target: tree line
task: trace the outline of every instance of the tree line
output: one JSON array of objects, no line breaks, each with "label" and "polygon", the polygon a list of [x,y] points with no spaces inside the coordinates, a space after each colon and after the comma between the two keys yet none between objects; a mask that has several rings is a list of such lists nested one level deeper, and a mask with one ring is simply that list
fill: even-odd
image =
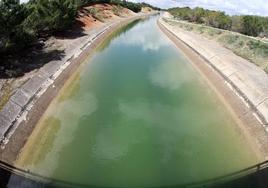
[{"label": "tree line", "polygon": [[217,28],[224,29],[237,32],[251,36],[255,36],[253,37],[259,36],[263,37],[264,36],[268,36],[268,17],[257,16],[247,15],[240,15],[230,16],[221,11],[216,11],[204,9],[199,7],[192,9],[188,7],[185,7],[181,8],[172,8],[168,10],[175,18],[197,23],[202,24],[203,24]]},{"label": "tree line", "polygon": [[46,35],[51,35],[56,32],[60,32],[70,27],[74,22],[78,12],[81,7],[89,4],[96,3],[107,3],[119,5],[123,7],[127,8],[135,12],[140,12],[143,5],[141,3],[137,3],[129,2],[125,0],[30,0],[26,3],[20,3],[20,0],[0,0],[0,53],[11,53],[15,51],[26,47],[30,45],[34,42],[40,37]]}]

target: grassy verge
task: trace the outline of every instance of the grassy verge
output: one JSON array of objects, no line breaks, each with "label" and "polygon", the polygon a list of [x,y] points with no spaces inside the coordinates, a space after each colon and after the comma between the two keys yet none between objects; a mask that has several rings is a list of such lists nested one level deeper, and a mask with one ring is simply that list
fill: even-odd
[{"label": "grassy verge", "polygon": [[190,23],[183,21],[174,21],[169,19],[165,21],[172,25],[177,26],[187,31],[190,31],[201,35],[208,39],[216,41],[225,47],[229,49],[239,56],[244,58],[255,64],[263,69],[268,74],[268,43],[262,40],[237,33],[229,31],[201,25]]}]

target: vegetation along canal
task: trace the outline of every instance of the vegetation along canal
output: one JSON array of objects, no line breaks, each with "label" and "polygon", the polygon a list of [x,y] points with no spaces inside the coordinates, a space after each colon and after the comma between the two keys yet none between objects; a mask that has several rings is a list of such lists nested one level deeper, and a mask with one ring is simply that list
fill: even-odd
[{"label": "vegetation along canal", "polygon": [[144,20],[136,21],[121,29],[101,45],[93,57],[89,57],[78,72],[68,81],[58,96],[49,107],[37,126],[18,159],[17,165],[42,175],[82,184],[115,187],[147,187],[175,185],[204,180],[242,169],[257,162],[257,158],[238,129],[233,118],[206,82],[187,60],[181,52],[166,37],[159,29],[156,24],[157,16]]}]

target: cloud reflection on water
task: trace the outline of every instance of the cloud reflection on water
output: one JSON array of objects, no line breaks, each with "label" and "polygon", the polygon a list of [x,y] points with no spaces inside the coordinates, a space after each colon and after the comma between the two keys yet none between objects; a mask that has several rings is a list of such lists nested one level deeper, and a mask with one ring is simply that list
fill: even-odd
[{"label": "cloud reflection on water", "polygon": [[159,32],[152,32],[152,30],[157,30],[155,22],[155,20],[153,19],[143,23],[139,23],[139,27],[135,27],[128,31],[127,35],[122,35],[120,40],[116,40],[115,43],[121,45],[135,46],[139,46],[145,51],[154,50],[152,51],[157,51],[162,47],[170,45],[170,44],[165,37],[160,37],[161,33]]},{"label": "cloud reflection on water", "polygon": [[[41,156],[45,154],[44,160],[39,163],[40,164],[27,165],[27,169],[31,169],[33,172],[38,171],[38,173],[47,176],[51,176],[58,165],[56,164],[59,162],[61,150],[72,141],[75,136],[74,132],[75,132],[78,127],[81,116],[89,115],[96,111],[98,107],[98,101],[95,95],[91,93],[84,93],[84,95],[78,96],[61,101],[56,101],[57,105],[53,108],[48,111],[46,115],[48,117],[57,117],[60,121],[61,126],[56,134],[56,139],[52,142],[53,146],[47,146],[54,149],[47,152],[47,150],[43,150],[47,153],[42,153]],[[44,120],[39,124],[42,126],[50,126],[45,124]],[[38,153],[43,151],[41,146],[41,149],[38,151],[34,151]],[[65,126],[67,125],[73,125],[71,126]]]},{"label": "cloud reflection on water", "polygon": [[194,78],[190,75],[188,70],[186,71],[184,66],[181,65],[183,64],[176,62],[181,60],[173,60],[169,61],[169,60],[162,63],[161,63],[150,70],[149,76],[151,81],[153,85],[172,90],[176,90],[180,88],[184,83],[189,82]]}]

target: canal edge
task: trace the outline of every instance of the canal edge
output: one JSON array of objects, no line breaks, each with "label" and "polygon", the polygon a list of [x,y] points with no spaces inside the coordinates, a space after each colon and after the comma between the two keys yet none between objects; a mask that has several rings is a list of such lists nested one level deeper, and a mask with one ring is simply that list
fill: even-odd
[{"label": "canal edge", "polygon": [[[165,24],[162,16],[158,19],[157,23],[160,29],[176,46],[186,57],[192,63],[194,67],[209,83],[213,88],[212,88],[224,101],[234,113],[234,114],[242,124],[242,126],[239,122],[239,128],[245,133],[247,137],[253,137],[258,143],[251,143],[253,150],[259,153],[261,152],[264,160],[268,160],[268,126],[267,119],[264,114],[258,110],[259,103],[256,107],[243,91],[242,88],[240,88],[221,72],[213,63],[195,48],[177,34]],[[212,73],[221,77],[214,82],[209,77],[202,69],[200,64],[194,62],[189,56],[185,50],[181,49],[182,44],[189,52],[190,49],[192,55],[193,54],[197,55],[204,63],[208,69],[210,69],[209,73]],[[233,95],[237,101],[235,105],[243,105],[244,110],[240,112],[234,109],[234,107],[231,103],[231,99],[226,98],[227,92],[223,94],[218,91],[219,88],[215,87],[221,82],[223,82],[223,84]],[[266,98],[263,102],[268,102]],[[264,111],[266,110],[268,113],[268,106]],[[240,103],[238,104],[237,104],[239,99]],[[175,44],[179,42],[181,44]],[[252,122],[256,122],[253,125]],[[258,148],[253,147],[257,146]],[[249,123],[246,121],[250,121]]]},{"label": "canal edge", "polygon": [[118,29],[136,20],[148,17],[156,14],[159,12],[152,12],[154,13],[141,14],[110,23],[105,25],[93,34],[89,35],[87,40],[77,48],[73,54],[68,54],[60,64],[52,67],[47,71],[40,69],[36,75],[20,87],[11,97],[7,103],[0,112],[0,160],[13,164],[20,151],[27,141],[35,126],[49,105],[68,79],[73,75],[83,62],[94,53],[97,47],[110,35]]}]

